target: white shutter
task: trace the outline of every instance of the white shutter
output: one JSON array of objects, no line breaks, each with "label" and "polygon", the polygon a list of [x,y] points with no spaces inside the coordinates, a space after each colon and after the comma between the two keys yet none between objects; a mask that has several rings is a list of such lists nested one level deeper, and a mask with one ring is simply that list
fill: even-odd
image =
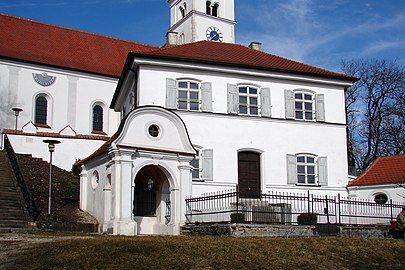
[{"label": "white shutter", "polygon": [[324,94],[316,94],[315,96],[316,108],[315,106],[316,112],[316,121],[325,121],[325,116],[324,99]]},{"label": "white shutter", "polygon": [[294,95],[293,91],[289,90],[285,90],[285,117],[290,119],[294,119],[295,117],[295,110],[294,99]]},{"label": "white shutter", "polygon": [[262,88],[260,93],[261,101],[261,115],[265,117],[271,117],[271,99],[270,88]]},{"label": "white shutter", "polygon": [[228,113],[233,114],[237,114],[238,112],[239,107],[238,102],[238,97],[237,86],[235,85],[229,84],[227,85],[228,95]]},{"label": "white shutter", "polygon": [[177,107],[177,90],[176,81],[175,79],[167,78],[166,81],[166,108],[172,109],[176,109]]},{"label": "white shutter", "polygon": [[213,150],[211,149],[203,149],[202,152],[202,176],[203,180],[213,180]]},{"label": "white shutter", "polygon": [[328,185],[327,166],[327,157],[318,157],[317,161],[318,169],[318,177],[319,185],[323,186],[327,186]]},{"label": "white shutter", "polygon": [[297,182],[297,171],[296,156],[287,154],[287,184],[296,184]]},{"label": "white shutter", "polygon": [[209,83],[202,83],[201,86],[201,92],[202,104],[201,108],[203,110],[201,111],[212,112],[212,83],[208,82]]}]

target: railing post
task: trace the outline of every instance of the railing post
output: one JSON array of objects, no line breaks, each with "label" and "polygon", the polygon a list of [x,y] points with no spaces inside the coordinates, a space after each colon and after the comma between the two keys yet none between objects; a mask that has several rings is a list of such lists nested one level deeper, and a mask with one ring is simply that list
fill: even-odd
[{"label": "railing post", "polygon": [[338,195],[338,222],[340,226],[341,224],[341,205],[340,201],[341,203],[340,196],[340,192]]},{"label": "railing post", "polygon": [[327,224],[330,224],[329,213],[329,208],[328,199],[328,195],[325,195],[326,203],[326,210],[327,220]]},{"label": "railing post", "polygon": [[310,192],[308,189],[307,193],[308,203],[308,213],[312,212],[310,211],[311,207],[309,206],[311,206],[310,201]]},{"label": "railing post", "polygon": [[239,211],[239,187],[240,186],[236,185],[236,211],[238,217]]},{"label": "railing post", "polygon": [[390,208],[391,222],[393,219],[393,203],[391,198],[390,200]]}]

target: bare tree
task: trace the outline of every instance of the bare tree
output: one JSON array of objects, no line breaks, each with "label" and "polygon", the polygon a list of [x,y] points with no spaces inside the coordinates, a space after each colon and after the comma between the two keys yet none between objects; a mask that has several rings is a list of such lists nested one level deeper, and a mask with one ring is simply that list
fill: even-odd
[{"label": "bare tree", "polygon": [[348,145],[349,165],[354,166],[363,172],[377,157],[401,154],[405,152],[405,71],[404,67],[398,65],[395,61],[391,62],[384,60],[353,60],[349,61],[342,61],[341,67],[343,72],[360,78],[355,84],[346,91],[346,104],[348,131]]}]

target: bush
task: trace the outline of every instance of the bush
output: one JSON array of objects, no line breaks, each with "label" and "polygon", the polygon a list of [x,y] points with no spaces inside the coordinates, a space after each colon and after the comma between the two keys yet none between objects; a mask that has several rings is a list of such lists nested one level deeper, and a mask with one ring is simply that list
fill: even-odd
[{"label": "bush", "polygon": [[240,223],[245,221],[245,218],[243,213],[233,213],[230,215],[231,221],[231,223]]},{"label": "bush", "polygon": [[317,223],[317,214],[315,213],[301,213],[297,218],[298,225],[316,225]]}]

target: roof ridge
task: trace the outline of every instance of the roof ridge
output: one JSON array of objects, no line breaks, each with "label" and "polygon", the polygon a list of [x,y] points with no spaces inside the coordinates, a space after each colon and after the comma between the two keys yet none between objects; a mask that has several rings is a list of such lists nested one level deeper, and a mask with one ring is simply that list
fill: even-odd
[{"label": "roof ridge", "polygon": [[49,23],[39,21],[12,15],[0,12],[0,18],[2,16],[14,19],[17,19],[21,21],[25,21],[37,24],[44,25],[50,27],[54,27],[60,29],[76,32],[77,32],[89,35],[96,36],[109,39],[115,40],[123,42],[133,43],[145,46],[159,48],[158,46],[141,43],[138,42],[125,39],[121,39],[119,38],[101,34],[83,30],[73,28],[64,26],[61,26]]},{"label": "roof ridge", "polygon": [[261,50],[256,50],[244,45],[235,43],[235,45],[238,45],[248,49],[257,51],[264,54],[270,55],[274,57],[280,58],[284,60],[290,61],[299,64],[304,65],[311,68],[315,68],[321,70],[325,72],[331,72],[336,74],[337,75],[345,75],[345,76],[354,78],[354,76],[329,70],[315,66],[307,64],[306,63],[295,60],[281,56],[277,55]]}]

